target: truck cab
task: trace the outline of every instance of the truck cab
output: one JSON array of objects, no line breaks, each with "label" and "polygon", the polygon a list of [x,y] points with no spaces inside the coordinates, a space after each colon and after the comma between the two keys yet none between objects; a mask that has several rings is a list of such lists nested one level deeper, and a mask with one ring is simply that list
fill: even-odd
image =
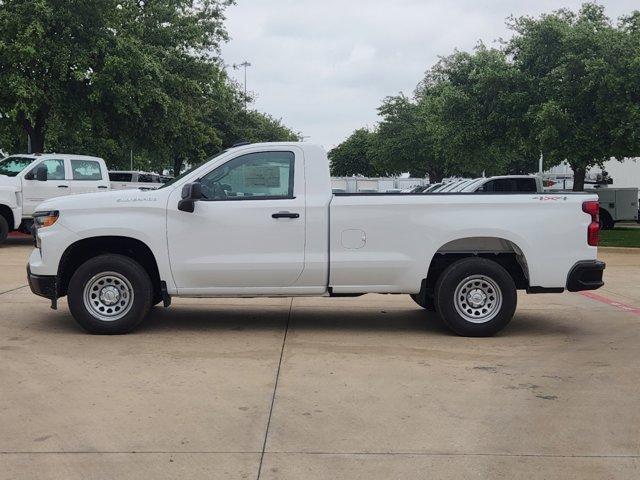
[{"label": "truck cab", "polygon": [[110,189],[107,167],[103,159],[89,156],[62,154],[16,154],[0,160],[0,244],[4,241],[9,232],[15,230],[30,233],[33,215],[37,205],[48,199],[82,193],[96,192]]}]

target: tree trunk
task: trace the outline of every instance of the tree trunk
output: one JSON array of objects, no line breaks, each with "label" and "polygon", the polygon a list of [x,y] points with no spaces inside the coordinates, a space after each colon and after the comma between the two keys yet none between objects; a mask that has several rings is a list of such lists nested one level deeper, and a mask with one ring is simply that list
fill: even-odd
[{"label": "tree trunk", "polygon": [[22,111],[18,113],[18,121],[27,135],[28,135],[30,147],[30,153],[43,153],[45,144],[46,123],[48,116],[48,108],[42,106],[36,113],[34,121],[30,120]]},{"label": "tree trunk", "polygon": [[586,172],[586,167],[572,167],[574,173],[573,186],[573,191],[584,191],[584,183]]},{"label": "tree trunk", "polygon": [[429,176],[429,180],[430,184],[440,183],[442,180],[443,176],[443,172],[441,168],[434,166],[428,168],[427,172]]},{"label": "tree trunk", "polygon": [[179,175],[182,168],[183,163],[183,159],[179,156],[175,156],[177,157],[174,157],[173,169],[173,173],[174,177]]}]

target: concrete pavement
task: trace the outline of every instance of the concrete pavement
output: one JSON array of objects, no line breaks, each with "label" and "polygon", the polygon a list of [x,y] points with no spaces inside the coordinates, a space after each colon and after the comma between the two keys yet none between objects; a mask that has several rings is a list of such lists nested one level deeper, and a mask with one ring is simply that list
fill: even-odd
[{"label": "concrete pavement", "polygon": [[[50,311],[48,302],[32,295],[25,285],[25,262],[31,247],[28,239],[12,239],[0,252],[0,479],[207,478],[269,479],[512,478],[638,478],[640,470],[640,315],[578,294],[522,296],[512,325],[496,338],[470,339],[453,336],[405,296],[369,295],[357,298],[175,300],[171,309],[156,308],[135,334],[110,337],[85,335],[71,318],[64,299],[58,311]],[[640,250],[601,250],[601,258],[607,262],[606,287],[597,293],[620,304],[640,307]]]}]

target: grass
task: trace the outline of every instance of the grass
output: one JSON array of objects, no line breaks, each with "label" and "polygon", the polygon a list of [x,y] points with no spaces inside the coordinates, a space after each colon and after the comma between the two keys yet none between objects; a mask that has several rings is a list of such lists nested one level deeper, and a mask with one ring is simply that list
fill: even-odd
[{"label": "grass", "polygon": [[617,227],[612,230],[605,230],[600,232],[600,238],[599,245],[605,247],[633,247],[640,248],[640,228],[624,227]]}]

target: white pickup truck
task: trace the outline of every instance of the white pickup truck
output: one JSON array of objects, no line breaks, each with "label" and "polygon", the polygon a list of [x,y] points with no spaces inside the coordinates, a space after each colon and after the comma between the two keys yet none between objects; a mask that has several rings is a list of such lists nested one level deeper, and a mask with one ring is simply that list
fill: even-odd
[{"label": "white pickup truck", "polygon": [[596,194],[386,194],[332,194],[327,157],[322,148],[304,143],[263,143],[232,148],[153,191],[127,190],[52,199],[41,204],[36,211],[35,247],[29,259],[28,277],[32,292],[50,299],[55,309],[57,299],[66,295],[72,316],[90,333],[125,333],[135,328],[157,302],[169,306],[172,297],[355,296],[367,293],[408,294],[426,310],[436,310],[455,333],[472,336],[492,335],[506,326],[515,312],[518,288],[533,293],[587,290],[601,287],[604,264],[596,259],[598,236],[598,203]]},{"label": "white pickup truck", "polygon": [[31,234],[32,217],[37,205],[50,198],[82,193],[102,191],[110,189],[110,185],[106,165],[103,159],[89,156],[61,154],[23,154],[10,156],[0,160],[0,245],[4,242],[9,232],[16,230]]}]

